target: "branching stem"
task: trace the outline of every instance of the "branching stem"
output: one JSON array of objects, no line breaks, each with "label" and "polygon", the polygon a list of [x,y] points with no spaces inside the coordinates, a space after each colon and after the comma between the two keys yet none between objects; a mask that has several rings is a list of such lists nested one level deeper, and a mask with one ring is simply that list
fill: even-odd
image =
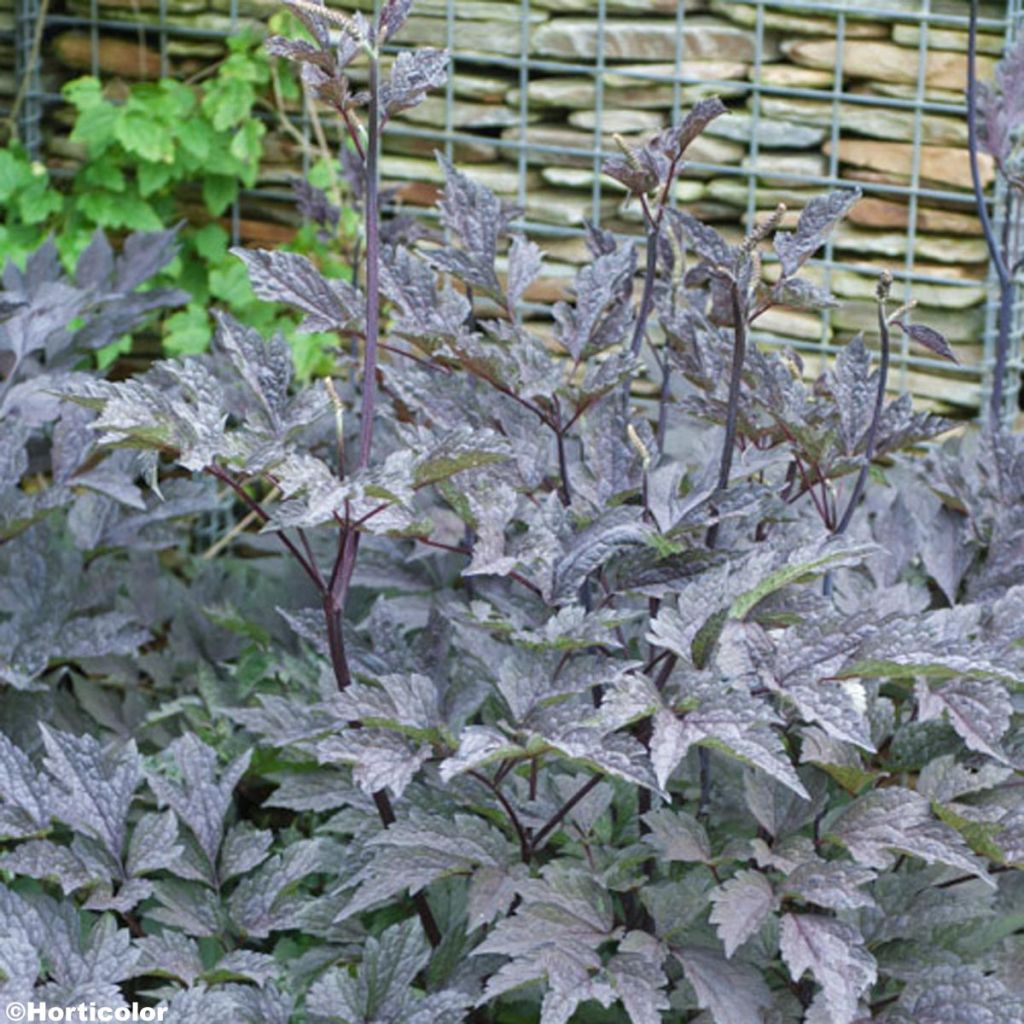
[{"label": "branching stem", "polygon": [[[412,896],[412,901],[416,909],[426,936],[431,946],[435,948],[441,944],[443,937],[427,901],[425,893],[421,891]],[[397,820],[386,790],[381,789],[374,793],[372,797],[382,823],[386,828]]]},{"label": "branching stem", "polygon": [[[425,536],[417,536],[412,539],[431,547],[470,557],[472,557],[472,551],[466,548],[437,541]],[[517,572],[509,572],[508,577],[528,589],[538,597],[543,597],[541,589]]]},{"label": "branching stem", "polygon": [[[726,421],[718,479],[718,492],[723,493],[728,489],[736,440],[740,394],[747,339],[745,306],[741,299],[738,282],[731,280],[730,287],[734,334],[734,339]],[[706,546],[711,549],[716,547],[719,525],[718,521],[709,527],[706,537]]]},{"label": "branching stem", "polygon": [[535,835],[532,844],[531,854],[542,846],[544,842],[570,811],[588,795],[601,781],[601,775],[594,775],[569,799]]},{"label": "branching stem", "polygon": [[[379,273],[380,251],[378,187],[380,105],[380,65],[375,36],[372,31],[366,46],[369,54],[369,91],[367,144],[364,152],[357,132],[346,109],[339,109],[358,152],[364,159],[366,186],[364,206],[366,273],[366,319],[358,470],[366,470],[370,461],[377,390],[376,376],[380,318],[380,292]],[[358,552],[360,532],[351,525],[348,504],[329,583],[319,579],[332,666],[338,688],[346,689],[352,680],[344,646],[343,619],[347,595]],[[440,946],[443,936],[423,891],[413,894],[412,899],[425,934],[432,947]],[[372,795],[380,819],[385,828],[395,822],[396,818],[387,790],[381,788]],[[296,0],[296,7],[310,9],[352,32],[349,16],[300,0]],[[288,541],[290,549],[304,565],[301,553]],[[315,570],[314,582],[321,575]]]},{"label": "branching stem", "polygon": [[[647,227],[646,242],[645,274],[638,313],[630,346],[630,353],[634,357],[639,355],[653,303],[655,281],[657,273],[657,258],[661,227],[669,200],[671,187],[675,179],[683,152],[677,150],[673,157],[666,177],[658,197],[656,211],[652,214],[645,195],[640,197],[645,223]],[[623,406],[628,409],[629,389],[628,380],[623,391]]]},{"label": "branching stem", "polygon": [[[256,515],[262,523],[268,522],[270,517],[257,500],[251,497],[240,483],[221,467],[212,463],[205,471],[230,487],[252,513]],[[318,568],[309,561],[304,556],[283,531],[274,531],[280,542],[297,561],[317,588],[322,594],[324,584]]]},{"label": "branching stem", "polygon": [[523,826],[514,808],[501,790],[499,785],[487,778],[484,774],[471,769],[467,774],[488,788],[494,795],[504,810],[517,835],[519,841],[521,858],[524,864],[528,864],[531,857],[530,841],[526,830]]},{"label": "branching stem", "polygon": [[565,433],[560,427],[555,432],[556,436],[560,478],[561,482],[560,493],[563,505],[567,507],[572,504],[572,493],[565,444]]},{"label": "branching stem", "polygon": [[645,274],[641,299],[630,347],[630,353],[635,357],[639,354],[653,303],[654,283],[656,275],[658,241],[663,213],[663,208],[659,208],[658,212],[653,221],[650,221],[647,232]]},{"label": "branching stem", "polygon": [[343,691],[351,684],[351,676],[347,661],[344,641],[342,620],[343,612],[331,592],[326,592],[323,598],[323,603],[327,634],[329,654],[338,689]]},{"label": "branching stem", "polygon": [[358,467],[362,470],[368,465],[371,453],[376,395],[376,377],[379,325],[379,264],[380,256],[378,190],[379,126],[379,58],[374,55],[369,62],[369,86],[370,96],[368,120],[368,138],[365,163],[366,169],[365,223],[366,245],[366,342],[364,364],[360,443]]},{"label": "branching stem", "polygon": [[[863,461],[857,476],[852,494],[841,518],[833,531],[833,536],[841,536],[848,528],[866,485],[867,478],[874,455],[879,424],[884,403],[890,355],[890,333],[886,315],[884,299],[888,289],[884,275],[880,286],[878,304],[878,324],[880,339],[880,364],[877,390],[871,419],[866,436]],[[824,576],[823,593],[826,598],[831,597],[833,586],[833,576],[830,569]]]},{"label": "branching stem", "polygon": [[878,383],[872,417],[866,437],[863,461],[856,480],[853,492],[842,516],[834,531],[835,536],[842,535],[849,526],[856,508],[863,493],[871,463],[873,459],[886,388],[890,354],[890,337],[888,324],[886,320],[884,302],[878,302],[878,322],[880,337],[880,363]]}]

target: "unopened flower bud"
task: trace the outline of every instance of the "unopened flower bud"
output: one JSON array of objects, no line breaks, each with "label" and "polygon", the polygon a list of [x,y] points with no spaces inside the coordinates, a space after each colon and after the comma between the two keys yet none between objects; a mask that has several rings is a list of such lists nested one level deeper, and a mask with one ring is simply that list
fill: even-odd
[{"label": "unopened flower bud", "polygon": [[878,302],[883,303],[888,300],[893,280],[891,272],[887,270],[883,270],[880,275],[876,288],[876,297]]},{"label": "unopened flower bud", "polygon": [[632,423],[627,425],[627,436],[631,445],[640,457],[645,472],[650,468],[651,458],[650,453]]}]

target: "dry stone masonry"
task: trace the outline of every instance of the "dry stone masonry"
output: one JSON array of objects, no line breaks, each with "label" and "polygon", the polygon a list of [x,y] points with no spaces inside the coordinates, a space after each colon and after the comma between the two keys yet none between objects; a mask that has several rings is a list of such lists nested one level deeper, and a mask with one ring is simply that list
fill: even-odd
[{"label": "dry stone masonry", "polygon": [[[751,219],[785,200],[791,217],[831,179],[863,186],[866,195],[839,233],[830,254],[838,266],[818,273],[848,305],[828,318],[780,310],[765,318],[766,329],[806,350],[841,341],[871,322],[873,280],[882,267],[913,275],[923,321],[943,326],[967,371],[940,371],[911,359],[893,378],[932,402],[969,408],[978,402],[977,366],[981,358],[987,257],[971,198],[963,103],[966,69],[966,27],[922,20],[919,0],[836,0],[834,15],[769,1],[759,5],[720,0],[687,0],[681,12],[675,0],[606,0],[607,21],[599,25],[597,0],[531,0],[525,25],[520,0],[453,0],[454,26],[447,25],[447,0],[421,0],[399,39],[404,44],[452,45],[455,57],[452,95],[434,97],[398,122],[384,140],[383,174],[407,204],[430,204],[440,177],[430,153],[446,142],[472,175],[524,206],[536,232],[549,231],[555,256],[530,297],[541,303],[561,296],[584,244],[570,233],[592,217],[623,231],[637,232],[640,216],[609,179],[594,180],[600,153],[613,150],[612,132],[635,141],[669,123],[698,98],[714,93],[724,97],[734,116],[717,120],[696,145],[675,197],[736,236]],[[195,75],[223,52],[216,34],[259,25],[277,4],[263,0],[165,0],[166,61],[174,74]],[[98,37],[97,66],[109,78],[153,78],[162,70],[159,34],[103,28]],[[62,26],[48,40],[49,69],[66,77],[91,70],[94,58],[88,26]],[[252,196],[242,207],[242,231],[254,242],[274,240],[287,230],[291,215],[285,202]],[[270,120],[261,184],[279,190],[301,159],[300,148]],[[157,21],[158,0],[99,0],[100,17],[145,26]],[[75,158],[64,117],[56,110],[49,122],[49,154],[56,161]],[[980,36],[979,76],[989,78],[1004,44],[1001,33],[988,26]],[[932,14],[965,16],[966,5],[955,0],[930,0]],[[88,14],[92,0],[57,0],[67,13]],[[339,8],[372,8],[372,0],[334,0]],[[984,18],[1005,17],[1004,5],[982,5]],[[991,184],[994,169],[983,157],[982,176]]]}]

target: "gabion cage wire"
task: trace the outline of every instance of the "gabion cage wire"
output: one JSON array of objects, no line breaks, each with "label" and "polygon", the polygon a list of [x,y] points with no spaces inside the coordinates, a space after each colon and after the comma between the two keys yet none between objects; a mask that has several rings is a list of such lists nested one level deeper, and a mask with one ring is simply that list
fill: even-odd
[{"label": "gabion cage wire", "polygon": [[[507,0],[508,39],[496,52],[475,52],[460,39],[459,0],[435,0],[430,11],[443,21],[443,43],[451,53],[451,75],[444,91],[444,124],[427,126],[398,119],[385,132],[384,151],[390,138],[431,142],[451,158],[459,146],[483,141],[516,168],[516,189],[508,198],[527,210],[518,223],[536,238],[560,239],[583,235],[583,225],[547,223],[530,214],[528,176],[537,160],[568,161],[590,169],[589,216],[596,225],[608,221],[609,202],[619,198],[600,173],[601,161],[615,150],[605,130],[607,73],[647,88],[671,87],[671,123],[685,115],[684,90],[691,86],[722,87],[744,104],[750,120],[745,157],[739,164],[690,163],[688,173],[735,180],[746,190],[745,221],[749,224],[758,212],[757,184],[764,179],[760,133],[767,99],[808,100],[830,105],[828,158],[823,173],[796,173],[774,170],[767,177],[782,187],[820,190],[856,186],[866,195],[906,203],[907,223],[902,266],[893,266],[897,294],[908,298],[916,285],[935,285],[951,289],[978,288],[979,281],[937,271],[916,256],[918,214],[925,203],[971,214],[975,206],[971,191],[937,186],[921,173],[926,115],[966,116],[963,99],[928,96],[929,34],[944,30],[967,31],[967,3],[932,0],[743,0],[754,11],[752,72],[747,80],[708,81],[687,70],[686,29],[695,12],[682,0],[661,21],[674,25],[674,52],[668,74],[661,68],[620,67],[609,56],[605,40],[613,19],[611,0],[592,0],[582,17],[593,17],[593,57],[556,60],[531,51],[532,18],[538,7],[529,0]],[[852,107],[905,114],[912,119],[911,167],[905,183],[855,180],[845,173],[840,156],[842,109]],[[241,21],[238,0],[230,0],[226,32],[172,23],[164,0],[142,18],[113,17],[99,0],[88,0],[88,12],[61,7],[65,0],[50,0],[45,23],[48,32],[71,28],[88,31],[92,46],[92,72],[99,72],[99,33],[113,33],[157,47],[163,72],[171,68],[167,45],[172,38],[217,39],[236,32]],[[830,88],[782,85],[763,80],[763,61],[771,31],[765,23],[777,13],[830,18],[835,21],[835,49]],[[852,27],[867,21],[916,27],[916,48],[905,43],[917,69],[913,87],[906,95],[870,95],[847,88],[843,52]],[[593,131],[575,147],[536,141],[530,137],[529,85],[539,79],[563,75],[593,80]],[[24,83],[19,118],[21,139],[31,153],[42,153],[41,124],[45,111],[62,100],[44,87],[38,64],[30,67],[31,41],[45,0],[13,0],[17,74]],[[505,132],[459,127],[454,116],[460,76],[482,73],[504,76],[519,95],[510,105],[518,124]],[[986,283],[985,317],[980,360],[953,373],[961,380],[965,404],[985,412],[991,387],[997,308],[992,268]],[[819,337],[782,337],[759,331],[754,336],[766,344],[782,344],[821,363],[836,353],[844,339],[833,327],[833,313],[821,312]],[[910,390],[911,374],[949,374],[948,365],[911,349],[903,338],[893,354],[894,382],[902,391]],[[984,5],[978,31],[1001,35],[1007,47],[1020,29],[1024,0],[1007,0],[1003,5]],[[1017,409],[1021,363],[1021,305],[1018,288],[1005,392],[1008,409]],[[821,268],[826,287],[838,272],[865,273],[865,264],[830,242],[810,265]],[[1019,204],[1009,202],[999,181],[990,200],[997,234],[1005,229],[1019,242]],[[301,156],[306,170],[313,149],[307,108],[296,121],[308,143]],[[257,194],[272,201],[290,198],[283,189],[263,188]],[[236,201],[231,214],[232,235],[238,241],[240,208]],[[357,6],[338,0],[338,7]],[[243,191],[240,203],[253,195]]]}]

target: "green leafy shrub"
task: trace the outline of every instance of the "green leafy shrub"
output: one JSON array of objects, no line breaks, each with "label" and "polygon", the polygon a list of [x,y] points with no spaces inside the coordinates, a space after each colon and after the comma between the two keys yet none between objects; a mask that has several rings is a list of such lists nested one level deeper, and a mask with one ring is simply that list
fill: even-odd
[{"label": "green leafy shrub", "polygon": [[[229,253],[230,234],[215,221],[227,212],[243,188],[255,187],[266,127],[258,115],[264,96],[270,93],[271,65],[259,37],[248,32],[228,40],[229,53],[212,74],[194,85],[169,78],[132,84],[125,95],[105,89],[99,80],[88,75],[69,82],[62,92],[76,114],[69,139],[83,148],[83,160],[63,192],[42,164],[32,163],[16,145],[0,151],[0,201],[6,210],[0,230],[0,257],[21,262],[52,232],[65,265],[71,268],[98,228],[109,231],[158,231],[180,221],[181,200],[193,193],[211,221],[181,231],[181,254],[162,273],[160,282],[186,289],[192,298],[186,308],[167,317],[160,326],[164,351],[174,356],[206,351],[212,334],[211,303],[222,303],[244,322],[265,330],[284,329],[296,345],[300,373],[326,372],[330,365],[323,337],[297,336],[287,310],[256,301],[243,269]],[[336,235],[330,247],[304,229],[291,247],[315,256],[327,273],[349,273]],[[277,82],[281,102],[297,99],[299,86],[286,69]],[[128,346],[125,338],[102,356],[107,361]]]}]

